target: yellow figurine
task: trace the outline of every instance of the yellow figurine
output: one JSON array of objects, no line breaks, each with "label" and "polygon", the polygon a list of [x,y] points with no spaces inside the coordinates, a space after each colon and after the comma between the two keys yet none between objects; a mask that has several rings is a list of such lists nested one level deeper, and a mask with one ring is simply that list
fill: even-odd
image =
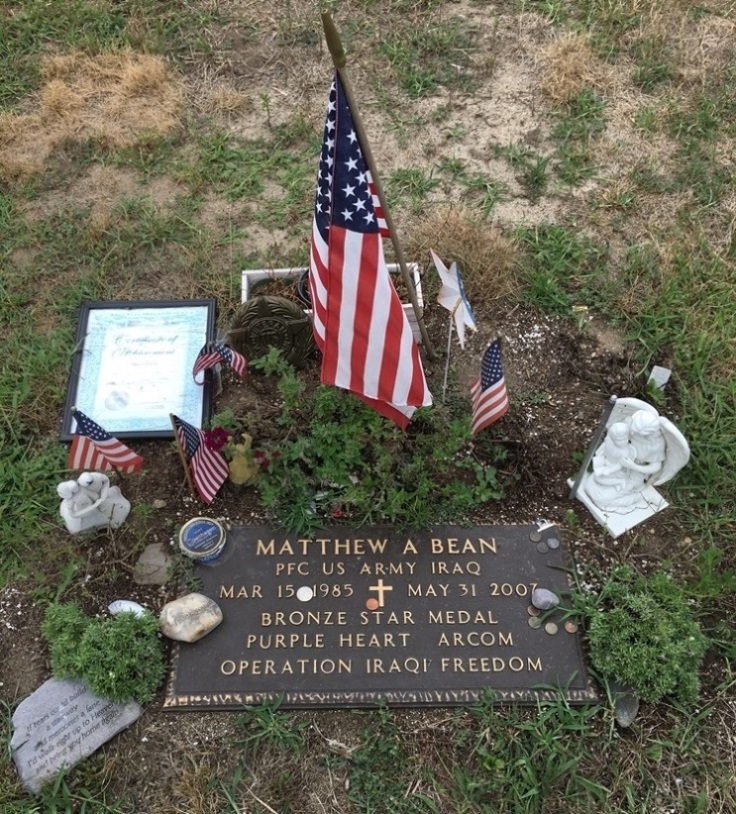
[{"label": "yellow figurine", "polygon": [[241,433],[242,443],[236,444],[230,446],[232,456],[229,462],[229,476],[231,481],[238,485],[249,485],[253,483],[257,476],[259,468],[258,462],[254,461],[251,449],[252,443],[252,437],[247,433]]}]

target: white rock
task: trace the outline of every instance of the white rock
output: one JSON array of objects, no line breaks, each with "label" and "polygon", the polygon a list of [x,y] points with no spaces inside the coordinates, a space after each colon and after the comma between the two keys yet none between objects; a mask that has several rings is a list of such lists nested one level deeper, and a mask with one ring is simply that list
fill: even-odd
[{"label": "white rock", "polygon": [[540,610],[548,610],[557,606],[560,601],[557,595],[553,592],[544,588],[537,588],[532,592],[531,602],[534,607]]},{"label": "white rock", "polygon": [[133,574],[133,580],[140,585],[163,585],[167,582],[172,566],[172,558],[164,543],[154,543],[147,546],[136,563]]},{"label": "white rock", "polygon": [[137,616],[142,616],[146,609],[136,601],[122,599],[113,601],[108,607],[109,612],[114,615],[121,613],[128,612],[134,613]]},{"label": "white rock", "polygon": [[207,635],[223,621],[223,615],[221,609],[210,597],[197,593],[191,593],[166,604],[161,610],[160,617],[163,634],[173,640],[185,642],[195,642]]}]

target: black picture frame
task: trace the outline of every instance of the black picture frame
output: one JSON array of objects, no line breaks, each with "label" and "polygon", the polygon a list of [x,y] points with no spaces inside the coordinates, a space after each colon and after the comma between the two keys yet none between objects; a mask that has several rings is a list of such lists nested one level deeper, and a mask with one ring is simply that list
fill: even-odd
[{"label": "black picture frame", "polygon": [[77,408],[116,438],[174,438],[169,416],[172,413],[200,429],[212,413],[212,392],[210,371],[206,372],[203,385],[195,384],[192,369],[200,349],[215,336],[216,304],[214,299],[191,300],[85,301],[81,306],[62,424],[61,441],[71,441],[76,427],[72,412]]}]

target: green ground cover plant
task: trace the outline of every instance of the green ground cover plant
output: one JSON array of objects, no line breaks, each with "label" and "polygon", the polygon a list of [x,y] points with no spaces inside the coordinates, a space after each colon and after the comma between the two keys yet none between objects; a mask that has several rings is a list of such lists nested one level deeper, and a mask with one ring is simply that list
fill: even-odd
[{"label": "green ground cover plant", "polygon": [[142,704],[149,703],[163,680],[166,670],[165,657],[158,619],[148,611],[140,615],[130,612],[122,612],[110,618],[90,618],[73,602],[48,605],[41,631],[49,643],[52,671],[58,677],[84,680],[91,690],[101,696],[117,702],[123,702],[133,699]]},{"label": "green ground cover plant", "polygon": [[647,577],[636,574],[630,567],[620,567],[608,577],[598,597],[595,611],[589,621],[588,634],[592,663],[602,676],[611,681],[619,681],[628,685],[645,701],[654,702],[666,696],[676,702],[691,703],[697,700],[699,692],[698,674],[709,642],[694,617],[686,592],[666,573],[657,573]]},{"label": "green ground cover plant", "polygon": [[[353,396],[321,385],[305,398],[305,385],[293,368],[273,353],[253,363],[255,368],[279,377],[277,386],[282,398],[281,412],[274,420],[283,427],[301,426],[299,437],[271,443],[266,453],[269,462],[255,484],[262,503],[284,527],[303,533],[320,525],[326,518],[348,518],[363,525],[385,522],[409,528],[465,517],[478,505],[502,497],[503,488],[498,469],[506,454],[501,446],[484,445],[481,452],[469,452],[470,428],[468,418],[452,420],[440,428],[439,419],[429,410],[415,416],[410,434],[398,430]],[[228,426],[236,436],[241,429]]]}]

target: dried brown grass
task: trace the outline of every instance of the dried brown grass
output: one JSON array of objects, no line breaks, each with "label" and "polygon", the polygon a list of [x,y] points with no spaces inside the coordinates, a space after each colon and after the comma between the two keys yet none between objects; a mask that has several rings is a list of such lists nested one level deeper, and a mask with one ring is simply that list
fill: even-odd
[{"label": "dried brown grass", "polygon": [[178,125],[183,96],[181,82],[161,58],[128,50],[94,56],[77,53],[51,57],[44,62],[42,69],[43,84],[30,109],[22,114],[0,114],[0,181],[18,181],[42,171],[56,148],[65,142],[93,140],[107,147],[120,148],[135,145],[142,136],[165,135]]},{"label": "dried brown grass", "polygon": [[730,3],[730,9],[724,9],[723,16],[713,13],[696,20],[688,12],[687,3],[680,9],[674,3],[666,7],[654,7],[642,17],[640,29],[636,36],[637,40],[650,39],[661,44],[671,54],[671,62],[681,89],[688,86],[697,88],[716,81],[733,62],[736,51],[736,3]]},{"label": "dried brown grass", "polygon": [[201,97],[198,101],[198,106],[204,113],[222,116],[231,114],[242,111],[250,106],[250,100],[246,94],[233,87],[225,86],[219,86],[212,88]]},{"label": "dried brown grass", "polygon": [[545,68],[545,77],[540,84],[540,89],[555,104],[562,105],[569,102],[587,88],[602,90],[611,86],[614,80],[614,73],[594,51],[590,43],[590,35],[575,32],[563,32],[541,52],[541,58]]},{"label": "dried brown grass", "polygon": [[469,213],[457,208],[436,211],[414,226],[406,241],[407,257],[429,258],[431,247],[447,265],[454,261],[458,263],[469,300],[475,306],[480,307],[511,296],[518,291],[518,263],[520,252],[518,244],[495,227],[475,221]]}]

